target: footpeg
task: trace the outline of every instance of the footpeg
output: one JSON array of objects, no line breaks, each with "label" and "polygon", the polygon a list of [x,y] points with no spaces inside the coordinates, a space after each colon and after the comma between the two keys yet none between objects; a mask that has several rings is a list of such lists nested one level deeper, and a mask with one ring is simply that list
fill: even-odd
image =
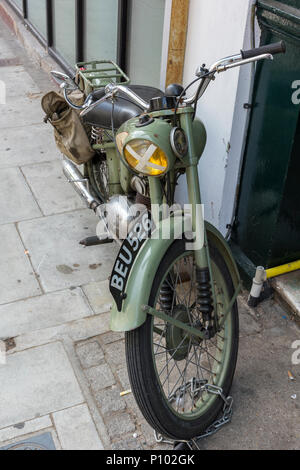
[{"label": "footpeg", "polygon": [[82,245],[86,247],[101,245],[103,245],[113,243],[114,240],[110,238],[102,239],[100,239],[96,236],[92,236],[94,237],[88,237],[80,241],[80,245]]}]

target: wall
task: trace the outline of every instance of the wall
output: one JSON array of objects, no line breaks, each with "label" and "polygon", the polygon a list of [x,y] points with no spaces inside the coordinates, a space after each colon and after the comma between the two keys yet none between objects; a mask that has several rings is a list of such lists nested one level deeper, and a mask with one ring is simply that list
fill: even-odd
[{"label": "wall", "polygon": [[[242,105],[248,102],[251,83],[251,66],[244,66],[217,76],[216,81],[211,84],[199,103],[197,115],[204,122],[207,129],[208,139],[206,149],[199,165],[201,189],[203,202],[205,206],[205,217],[225,234],[227,226],[231,221],[240,169],[244,138],[248,113]],[[195,76],[195,71],[198,66],[204,63],[209,66],[219,59],[239,52],[242,48],[247,49],[251,48],[250,35],[250,29],[251,7],[253,0],[231,0],[230,2],[222,0],[190,0],[190,6],[186,53],[184,71],[184,84],[187,85]],[[186,182],[182,179],[177,194],[177,200],[187,202]]]},{"label": "wall", "polygon": [[165,0],[131,0],[130,5],[129,34],[127,46],[128,47],[127,56],[128,74],[133,84],[141,84],[159,87],[161,79],[162,46],[163,36],[163,32],[165,25],[164,18],[166,7]]}]

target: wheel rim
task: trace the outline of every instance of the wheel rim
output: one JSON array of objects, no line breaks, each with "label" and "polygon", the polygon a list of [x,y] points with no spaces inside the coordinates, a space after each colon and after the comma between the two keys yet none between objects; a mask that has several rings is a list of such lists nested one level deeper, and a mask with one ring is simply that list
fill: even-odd
[{"label": "wheel rim", "polygon": [[[202,340],[195,337],[188,337],[184,331],[153,317],[151,331],[152,354],[156,375],[165,401],[173,413],[185,420],[192,420],[200,418],[213,405],[218,396],[208,393],[205,389],[206,384],[222,387],[224,382],[229,365],[232,340],[232,319],[229,313],[223,328],[210,340]],[[164,310],[165,298],[162,294],[167,285],[173,291],[171,308],[167,313],[192,326],[198,326],[202,316],[195,305],[197,292],[196,287],[196,272],[193,254],[187,253],[178,257],[166,272],[158,290],[154,304],[158,310]],[[216,293],[217,311],[218,319],[220,320],[230,300],[226,283],[217,265],[212,261],[213,276]],[[183,313],[185,307],[187,314]]]}]

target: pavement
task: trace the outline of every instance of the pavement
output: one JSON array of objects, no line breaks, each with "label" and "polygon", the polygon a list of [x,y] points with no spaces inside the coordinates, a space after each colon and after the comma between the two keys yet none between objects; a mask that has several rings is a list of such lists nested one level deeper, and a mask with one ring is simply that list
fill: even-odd
[{"label": "pavement", "polygon": [[[93,213],[87,209],[63,177],[59,154],[55,146],[51,127],[44,124],[40,101],[42,94],[53,87],[48,75],[29,56],[5,24],[0,21],[0,78],[6,85],[6,105],[0,104],[0,240],[0,338],[6,349],[6,355],[0,352],[0,442],[0,448],[97,449],[169,449],[168,445],[155,443],[152,430],[141,415],[131,394],[120,397],[120,392],[130,389],[125,363],[124,335],[109,332],[109,313],[112,301],[108,289],[108,279],[117,251],[114,245],[85,248],[77,244],[82,238],[94,234],[97,221]],[[232,422],[215,435],[201,442],[202,449],[299,449],[300,429],[300,330],[284,308],[272,300],[265,302],[255,311],[249,309],[242,295],[239,300],[241,329],[239,360],[232,390],[234,409]]]}]

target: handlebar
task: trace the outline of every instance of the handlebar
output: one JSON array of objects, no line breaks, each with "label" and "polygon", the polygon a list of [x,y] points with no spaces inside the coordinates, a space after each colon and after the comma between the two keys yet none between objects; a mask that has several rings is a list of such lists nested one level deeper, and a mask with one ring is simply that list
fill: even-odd
[{"label": "handlebar", "polygon": [[[185,104],[189,105],[194,104],[196,100],[201,98],[211,81],[214,80],[216,73],[224,72],[232,68],[267,59],[273,60],[273,54],[284,53],[286,52],[286,46],[284,41],[268,45],[246,51],[241,51],[241,53],[222,59],[211,66],[206,77],[203,77],[202,81],[196,93],[190,98],[183,100]],[[201,79],[201,74],[197,74]]]},{"label": "handlebar", "polygon": [[243,59],[247,59],[255,57],[264,54],[271,54],[273,55],[286,52],[286,45],[284,41],[280,41],[280,42],[267,45],[257,48],[245,51],[241,50],[241,55]]},{"label": "handlebar", "polygon": [[150,105],[134,92],[129,88],[123,85],[116,85],[110,84],[106,86],[105,91],[107,93],[112,93],[113,95],[118,92],[121,92],[125,94],[131,99],[140,107],[145,110],[148,110],[150,107]]},{"label": "handlebar", "polygon": [[[201,98],[211,81],[215,79],[215,74],[218,73],[224,72],[232,68],[266,59],[272,60],[274,54],[282,53],[286,53],[286,46],[284,41],[279,42],[246,51],[242,51],[238,54],[224,58],[212,65],[209,70],[205,70],[204,73],[202,68],[201,70],[195,74],[202,80],[197,91],[192,97],[181,100],[186,105],[191,105]],[[150,105],[130,89],[123,85],[108,84],[105,89],[105,95],[99,100],[93,103],[90,97],[87,98],[83,106],[76,106],[71,103],[67,96],[67,91],[65,90],[65,97],[70,106],[82,110],[81,116],[83,116],[96,106],[108,99],[112,99],[120,92],[126,95],[141,108],[145,111],[150,110]]]},{"label": "handlebar", "polygon": [[[130,89],[124,85],[120,85],[108,84],[105,88],[105,95],[100,99],[95,102],[91,103],[88,102],[89,96],[81,108],[83,110],[80,114],[82,117],[92,110],[92,109],[108,99],[113,99],[115,95],[119,92],[121,92],[125,94],[139,106],[143,110],[149,111],[150,105]],[[69,100],[66,101],[70,104]]]}]

